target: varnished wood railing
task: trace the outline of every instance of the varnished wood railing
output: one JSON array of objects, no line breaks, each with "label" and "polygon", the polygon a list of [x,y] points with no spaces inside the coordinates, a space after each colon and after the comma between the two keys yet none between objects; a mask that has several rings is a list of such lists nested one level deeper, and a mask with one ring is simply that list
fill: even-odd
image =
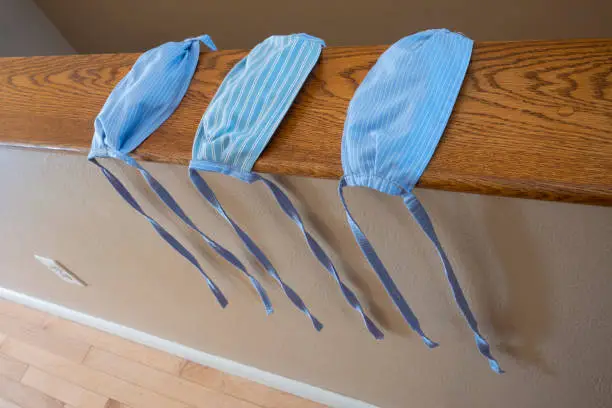
[{"label": "varnished wood railing", "polygon": [[[476,44],[466,79],[449,124],[434,157],[419,183],[420,187],[487,194],[606,205],[612,205],[612,40],[574,40],[568,41],[494,42]],[[8,146],[47,148],[84,153],[89,149],[94,119],[112,88],[138,57],[136,53],[0,59],[0,144]],[[341,174],[340,143],[347,106],[356,88],[386,46],[373,47],[331,47],[324,49],[321,59],[267,148],[254,167],[259,172],[337,179]],[[136,157],[145,160],[185,164],[189,161],[194,134],[200,118],[225,75],[246,51],[221,51],[201,55],[198,68],[187,95],[174,115],[134,153]]]}]

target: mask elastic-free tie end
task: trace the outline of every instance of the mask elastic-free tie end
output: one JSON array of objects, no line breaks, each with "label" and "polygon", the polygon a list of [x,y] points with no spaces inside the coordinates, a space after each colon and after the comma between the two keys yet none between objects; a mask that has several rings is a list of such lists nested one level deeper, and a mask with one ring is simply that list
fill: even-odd
[{"label": "mask elastic-free tie end", "polygon": [[312,314],[299,295],[288,285],[284,282],[274,267],[269,259],[244,230],[229,216],[220,203],[211,187],[208,184],[198,173],[196,169],[190,168],[189,173],[190,180],[198,192],[219,215],[229,223],[248,250],[264,268],[269,275],[277,282],[285,294],[294,305],[308,317],[317,331],[320,331],[323,327],[322,323]]},{"label": "mask elastic-free tie end", "polygon": [[186,248],[160,224],[146,213],[128,190],[114,174],[94,158],[88,160],[96,165],[102,172],[111,185],[115,190],[131,207],[145,218],[152,226],[159,235],[176,251],[192,264],[200,273],[204,278],[209,288],[215,297],[220,306],[224,308],[228,305],[228,301],[221,291],[203,269],[193,254]]},{"label": "mask elastic-free tie end", "polygon": [[258,294],[264,306],[267,315],[269,315],[274,311],[268,294],[258,280],[251,274],[246,269],[240,260],[231,252],[208,236],[196,226],[194,222],[187,215],[165,187],[156,179],[134,159],[127,155],[118,157],[129,165],[138,169],[141,174],[149,186],[168,208],[184,222],[188,226],[199,234],[206,243],[220,256],[247,277]]},{"label": "mask elastic-free tie end", "polygon": [[210,36],[207,34],[197,37],[191,38],[188,40],[196,41],[194,40],[200,41],[204,44],[212,51],[217,51],[217,48]]},{"label": "mask elastic-free tie end", "polygon": [[350,212],[343,194],[343,190],[347,184],[345,178],[342,178],[338,187],[338,192],[348,220],[349,225],[358,244],[362,252],[377,275],[383,286],[404,319],[415,332],[419,334],[425,344],[430,348],[436,348],[438,344],[427,337],[421,328],[419,321],[398,288],[382,262],[378,256],[374,248],[369,241]]},{"label": "mask elastic-free tie end", "polygon": [[474,335],[478,350],[487,359],[492,370],[501,374],[503,371],[491,353],[490,346],[479,331],[477,321],[471,310],[450,262],[438,238],[431,220],[423,206],[413,193],[406,192],[403,196],[404,203],[414,219],[433,244],[442,262],[444,270],[451,288],[453,295],[458,306]]}]

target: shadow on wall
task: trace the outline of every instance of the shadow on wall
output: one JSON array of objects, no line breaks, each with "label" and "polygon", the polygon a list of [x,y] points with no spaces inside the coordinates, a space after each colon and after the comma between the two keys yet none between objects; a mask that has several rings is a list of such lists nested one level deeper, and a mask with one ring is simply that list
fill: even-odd
[{"label": "shadow on wall", "polygon": [[547,374],[554,374],[553,370],[543,358],[537,346],[549,335],[551,316],[549,293],[546,278],[543,274],[545,258],[538,255],[534,249],[535,245],[530,237],[530,232],[525,225],[530,220],[521,212],[521,204],[515,200],[499,200],[494,208],[492,202],[484,201],[482,211],[485,227],[490,238],[492,254],[498,260],[507,292],[506,304],[502,306],[495,296],[490,274],[479,270],[482,286],[478,292],[486,297],[485,305],[489,311],[489,318],[497,334],[502,340],[500,349],[521,362],[536,366]]},{"label": "shadow on wall", "polygon": [[[479,305],[474,311],[486,337],[498,340],[493,347],[523,364],[536,367],[545,374],[554,375],[554,370],[541,354],[540,346],[549,336],[552,316],[547,280],[543,273],[547,268],[545,261],[535,252],[536,247],[530,238],[531,232],[526,225],[530,220],[522,211],[522,202],[510,199],[480,200],[475,196],[464,194],[451,201],[442,200],[438,192],[418,191],[435,221],[440,238],[452,252],[450,255],[460,281],[473,307]],[[357,257],[365,259],[356,245],[338,245],[342,242],[352,242],[354,238],[348,228],[337,228],[324,219],[318,203],[330,201],[333,197],[321,197],[322,189],[313,187],[307,189],[304,183],[299,184],[299,190],[293,178],[281,178],[280,183],[300,207],[301,214],[307,225],[311,226],[334,261],[337,268],[358,292],[366,307],[385,331],[396,333],[403,337],[414,335],[392,306],[381,285],[372,281],[373,272],[359,273],[345,260]],[[388,200],[379,200],[389,218],[385,222],[397,222],[404,230],[422,233],[402,206],[395,206]],[[414,242],[396,241],[396,245],[430,245],[427,241],[414,239]],[[436,256],[434,251],[424,250],[423,256]],[[450,301],[451,296],[450,288],[445,288]],[[482,248],[481,242],[489,242],[488,247]],[[441,263],[437,272],[443,275]]]},{"label": "shadow on wall", "polygon": [[[473,305],[483,305],[475,313],[486,336],[500,341],[495,348],[526,364],[536,366],[545,373],[553,375],[553,370],[540,354],[539,345],[548,337],[551,314],[545,277],[541,272],[543,264],[530,241],[530,231],[524,227],[528,219],[522,214],[521,203],[514,200],[501,199],[494,203],[478,200],[476,196],[462,195],[463,200],[451,200],[464,205],[448,207],[436,192],[436,199],[428,199],[433,192],[418,192],[424,199],[438,228],[441,239],[455,256],[455,265],[465,265],[455,269]],[[358,258],[366,262],[357,246],[338,244],[355,241],[348,227],[339,228],[323,218],[325,213],[320,211],[320,202],[328,202],[335,197],[321,197],[323,189],[313,187],[307,189],[304,183],[299,183],[299,190],[293,178],[281,178],[280,184],[289,192],[299,206],[306,224],[311,226],[334,260],[336,267],[357,290],[366,307],[384,330],[406,337],[413,334],[392,305],[386,294],[370,270],[357,272],[347,260]],[[388,217],[385,222],[396,222],[404,230],[423,235],[404,207],[392,205],[391,200],[378,200]],[[398,240],[393,244],[398,246],[431,245],[425,240],[416,238],[409,241]],[[433,263],[438,262],[435,251],[423,248],[423,257],[436,257]],[[452,296],[450,290],[444,287],[449,303]],[[490,246],[484,250],[479,243],[489,242]],[[498,294],[499,288],[505,288],[506,294]],[[407,261],[404,269],[411,273],[410,268]],[[438,271],[441,276],[443,271],[440,263]],[[483,208],[478,208],[478,203],[485,203]],[[461,318],[457,326],[465,324]],[[392,275],[399,272],[391,270]]]},{"label": "shadow on wall", "polygon": [[[498,341],[495,348],[524,364],[535,366],[545,374],[554,375],[554,370],[542,356],[540,346],[550,334],[552,314],[547,278],[542,272],[547,270],[544,259],[536,253],[530,230],[525,224],[531,221],[522,211],[523,201],[509,199],[479,200],[464,194],[462,199],[452,200],[453,209],[442,200],[427,199],[427,208],[431,210],[435,224],[440,226],[453,225],[452,229],[445,229],[446,237],[442,241],[451,243],[466,271],[457,271],[460,276],[466,273],[473,288],[468,297],[475,304],[482,305],[481,312],[475,311],[484,332],[492,331]],[[470,232],[467,237],[480,235],[479,242],[488,242],[487,248],[476,246],[464,235],[459,237],[458,232]],[[500,293],[500,288],[504,288],[504,293]],[[486,329],[491,324],[492,330]]]}]

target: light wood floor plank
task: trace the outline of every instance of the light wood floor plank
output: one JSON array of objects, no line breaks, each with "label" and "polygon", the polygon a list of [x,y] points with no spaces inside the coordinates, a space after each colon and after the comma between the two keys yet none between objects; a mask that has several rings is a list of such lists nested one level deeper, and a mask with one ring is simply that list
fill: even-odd
[{"label": "light wood floor plank", "polygon": [[94,369],[113,374],[127,381],[132,382],[148,389],[153,389],[164,395],[176,399],[192,406],[206,408],[210,407],[221,408],[259,408],[255,404],[203,387],[197,384],[132,361],[122,357],[94,347],[83,361],[85,365]]},{"label": "light wood floor plank", "polygon": [[266,408],[322,408],[323,406],[319,404],[251,381],[224,373],[218,370],[191,362],[187,362],[181,373],[181,377],[197,383],[209,388],[250,401]]},{"label": "light wood floor plank", "polygon": [[53,376],[33,367],[29,367],[22,379],[21,383],[27,385],[76,408],[105,408],[109,398],[107,398],[78,386],[58,377]]},{"label": "light wood floor plank", "polygon": [[110,375],[71,361],[25,343],[9,337],[0,348],[1,352],[46,372],[89,390],[125,403],[134,408],[187,408],[186,404],[163,396],[156,392]]},{"label": "light wood floor plank", "polygon": [[118,401],[113,399],[109,399],[105,408],[130,408],[129,406]]},{"label": "light wood floor plank", "polygon": [[27,369],[28,365],[22,362],[16,360],[7,356],[0,354],[0,375],[11,379],[16,381],[20,381]]},{"label": "light wood floor plank", "polygon": [[6,400],[1,397],[0,398],[0,408],[22,408],[10,401]]},{"label": "light wood floor plank", "polygon": [[322,408],[322,405],[301,398],[248,380],[221,372],[104,332],[0,299],[0,396],[0,408],[210,408]]},{"label": "light wood floor plank", "polygon": [[0,396],[8,401],[13,403],[22,408],[64,408],[64,404],[61,402],[39,391],[18,382],[2,376],[0,376]]},{"label": "light wood floor plank", "polygon": [[75,362],[81,362],[87,353],[90,347],[88,343],[64,336],[57,335],[46,331],[41,327],[29,323],[21,321],[15,318],[0,314],[0,332],[9,336],[68,359]]},{"label": "light wood floor plank", "polygon": [[82,340],[100,349],[106,350],[132,360],[171,374],[178,375],[185,362],[183,359],[155,349],[150,348],[116,336],[73,322],[58,318],[54,318],[49,320],[46,324],[45,329],[49,332]]},{"label": "light wood floor plank", "polygon": [[41,328],[49,317],[47,313],[12,302],[0,298],[0,314],[11,317]]},{"label": "light wood floor plank", "polygon": [[[110,398],[104,408],[130,408],[129,406],[118,401],[111,399]],[[67,404],[65,404],[65,408],[78,408],[71,405]],[[1,406],[0,404],[0,408],[4,408]]]}]

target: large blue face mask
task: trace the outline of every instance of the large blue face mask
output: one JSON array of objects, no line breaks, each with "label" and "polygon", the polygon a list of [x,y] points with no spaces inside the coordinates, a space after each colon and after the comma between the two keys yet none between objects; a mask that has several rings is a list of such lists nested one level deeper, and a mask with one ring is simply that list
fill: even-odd
[{"label": "large blue face mask", "polygon": [[199,57],[200,41],[213,50],[217,49],[208,35],[179,42],[169,42],[152,49],[141,55],[128,73],[114,88],[94,122],[95,129],[89,158],[104,157],[114,157],[122,160],[156,130],[177,108],[188,88],[195,71]]},{"label": "large blue face mask", "polygon": [[491,368],[497,372],[502,372],[496,360],[492,357],[488,343],[480,334],[476,322],[445,253],[440,244],[428,215],[412,191],[431,158],[446,126],[469,64],[473,42],[462,35],[443,30],[428,30],[404,38],[393,45],[382,55],[359,87],[350,103],[345,124],[342,143],[342,162],[344,174],[339,186],[339,192],[351,228],[362,251],[407,323],[418,333],[429,347],[438,346],[423,333],[418,321],[368,240],[348,210],[343,194],[344,186],[359,186],[368,187],[388,194],[401,196],[410,212],[437,249],[456,300],[474,334],[479,351],[488,359]]},{"label": "large blue face mask", "polygon": [[258,45],[242,60],[227,75],[203,116],[195,137],[189,172],[193,184],[210,205],[230,224],[247,248],[278,283],[289,298],[312,322],[316,329],[320,330],[322,325],[310,312],[298,295],[282,281],[269,259],[248,235],[229,217],[204,179],[198,174],[198,170],[230,175],[248,183],[260,181],[270,189],[283,211],[301,230],[313,254],[338,283],[345,298],[360,315],[369,331],[377,338],[382,338],[382,333],[366,315],[355,295],[342,281],[330,259],[306,229],[298,213],[284,192],[273,182],[251,171],[255,162],[265,148],[318,59],[324,44],[323,40],[304,34],[273,36]]},{"label": "large blue face mask", "polygon": [[128,154],[137,147],[148,137],[175,111],[186,92],[196,69],[200,51],[200,40],[212,50],[216,49],[211,39],[207,35],[180,42],[170,42],[148,51],[140,56],[130,71],[118,84],[111,93],[95,121],[95,131],[88,159],[98,166],[117,192],[139,213],[147,219],[162,238],[199,270],[219,303],[225,308],[227,300],[220,290],[204,271],[193,254],[188,251],[181,243],[145,212],[117,177],[102,165],[96,158],[107,157],[116,158],[138,169],[151,188],[166,205],[189,226],[197,230],[208,245],[217,253],[241,272],[246,275],[262,299],[267,313],[273,312],[270,301],[264,289],[254,277],[248,273],[243,265],[233,254],[200,231],[168,192],[157,180]]}]

